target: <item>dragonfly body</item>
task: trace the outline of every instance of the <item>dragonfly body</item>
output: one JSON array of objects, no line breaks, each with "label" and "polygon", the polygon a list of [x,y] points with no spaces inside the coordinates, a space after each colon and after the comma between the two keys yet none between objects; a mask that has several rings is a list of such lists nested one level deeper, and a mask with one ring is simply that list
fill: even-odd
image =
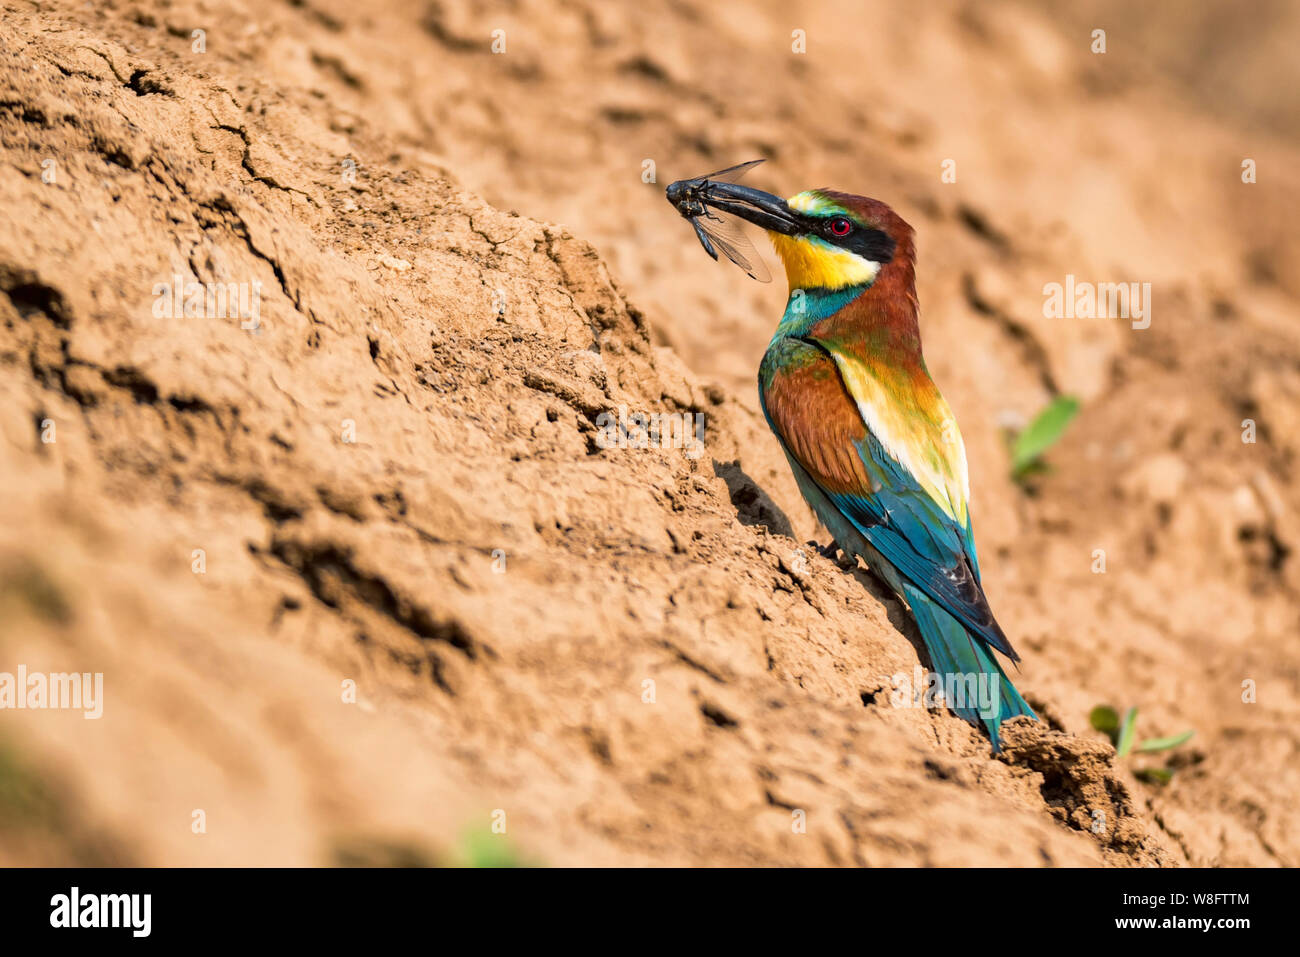
[{"label": "dragonfly body", "polygon": [[712,244],[706,232],[695,218],[689,217],[691,221],[698,239],[704,249],[715,261],[718,260],[718,254]]},{"label": "dragonfly body", "polygon": [[756,279],[765,282],[770,280],[770,274],[739,225],[728,215],[735,210],[727,210],[728,201],[716,195],[719,184],[727,184],[733,189],[745,189],[734,185],[735,181],[762,161],[754,160],[702,177],[674,182],[667,187],[666,196],[683,217],[690,221],[701,245],[714,261],[719,259],[719,249],[730,260]]}]

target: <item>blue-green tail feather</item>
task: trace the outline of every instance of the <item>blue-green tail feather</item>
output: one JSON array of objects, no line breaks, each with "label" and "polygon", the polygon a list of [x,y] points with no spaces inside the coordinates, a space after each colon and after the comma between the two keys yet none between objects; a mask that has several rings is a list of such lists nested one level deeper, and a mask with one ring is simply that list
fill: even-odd
[{"label": "blue-green tail feather", "polygon": [[1036,715],[1014,686],[988,647],[979,638],[974,638],[960,622],[910,583],[903,583],[902,587],[920,631],[935,670],[941,676],[952,675],[969,688],[968,676],[976,676],[976,680],[986,682],[982,687],[998,689],[997,709],[986,708],[987,713],[981,713],[978,701],[950,701],[949,705],[956,714],[973,724],[983,723],[991,738],[994,751],[1000,750],[999,731],[1002,722],[1020,714],[1036,719]]}]

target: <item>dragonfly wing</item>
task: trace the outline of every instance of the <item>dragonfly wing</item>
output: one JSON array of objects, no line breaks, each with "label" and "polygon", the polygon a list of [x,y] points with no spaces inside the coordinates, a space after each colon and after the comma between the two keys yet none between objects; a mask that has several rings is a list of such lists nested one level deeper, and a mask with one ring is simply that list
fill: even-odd
[{"label": "dragonfly wing", "polygon": [[698,234],[701,230],[711,240],[714,247],[753,278],[761,282],[768,282],[772,278],[769,271],[751,242],[745,235],[738,221],[718,211],[710,210],[705,216],[693,220]]},{"label": "dragonfly wing", "polygon": [[736,182],[750,170],[764,161],[762,158],[736,165],[700,178],[700,179],[718,182]]}]

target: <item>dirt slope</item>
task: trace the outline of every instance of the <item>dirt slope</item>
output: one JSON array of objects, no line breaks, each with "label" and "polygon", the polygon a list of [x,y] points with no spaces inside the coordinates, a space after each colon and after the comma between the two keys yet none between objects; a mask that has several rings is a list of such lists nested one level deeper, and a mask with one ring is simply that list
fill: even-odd
[{"label": "dirt slope", "polygon": [[[933,9],[911,24],[838,31],[828,10],[765,5],[738,19],[700,5],[500,7],[395,1],[385,9],[316,0],[287,4],[6,4],[0,64],[0,670],[104,672],[104,713],[0,710],[0,860],[6,863],[279,864],[457,860],[461,841],[503,819],[514,852],[545,864],[1298,864],[1296,607],[1300,368],[1293,186],[1273,184],[1297,148],[1198,111],[1130,58],[1101,70],[1063,27],[1021,7]],[[890,706],[889,677],[919,664],[907,613],[864,570],[844,571],[804,545],[817,532],[753,403],[752,375],[783,295],[707,262],[661,198],[668,179],[762,154],[774,161],[757,183],[788,192],[826,182],[888,198],[919,228],[926,351],[971,449],[978,537],[993,605],[1026,659],[1019,685],[1047,721],[1009,725],[1005,755],[948,712]],[[999,421],[1031,415],[1057,390],[1081,395],[1086,409],[1033,496],[1008,480]],[[1153,326],[1041,319],[1041,287],[1068,274],[1155,284]],[[1140,783],[1086,720],[1097,702],[1141,706],[1143,736],[1197,729],[1169,786]],[[704,415],[705,450],[601,448],[599,415],[616,410]],[[164,314],[154,286],[181,281],[261,284],[258,317]],[[1251,188],[1238,181],[1241,154],[1272,171]],[[802,59],[787,52],[796,25],[814,38]],[[958,156],[958,184],[940,183],[940,160]],[[1259,420],[1259,443],[1240,443],[1241,418]],[[641,182],[642,159],[659,158],[658,184]]]}]

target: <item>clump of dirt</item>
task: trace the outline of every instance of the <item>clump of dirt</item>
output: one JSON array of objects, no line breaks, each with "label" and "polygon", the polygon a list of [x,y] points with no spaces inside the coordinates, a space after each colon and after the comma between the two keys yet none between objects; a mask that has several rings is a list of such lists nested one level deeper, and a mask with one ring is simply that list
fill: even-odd
[{"label": "clump of dirt", "polygon": [[[528,10],[394,1],[384,13],[333,0],[260,8],[220,3],[6,5],[0,69],[0,672],[103,674],[102,718],[73,709],[3,711],[0,776],[0,859],[6,863],[265,864],[439,863],[487,843],[496,858],[555,864],[1289,864],[1300,861],[1294,804],[1300,677],[1294,666],[1300,497],[1294,486],[1300,334],[1293,328],[1296,188],[1265,177],[1250,191],[1238,179],[1243,132],[1194,111],[1187,89],[1161,87],[1120,44],[1106,67],[1039,13],[1013,5],[918,12],[916,22],[856,28],[808,15],[809,56],[791,51],[788,15],[775,3],[737,20],[688,1],[647,13],[578,2]],[[972,462],[977,537],[991,602],[1024,658],[1019,684],[1047,723],[1011,722],[1004,755],[954,715],[895,702],[892,679],[918,667],[918,639],[904,608],[863,569],[839,567],[808,544],[817,532],[753,400],[753,375],[782,293],[710,267],[661,195],[669,164],[693,175],[760,154],[791,192],[822,182],[887,198],[919,228],[926,355],[961,423]],[[1153,281],[1158,311],[1150,328],[1038,320],[1043,284],[1067,275]],[[1085,410],[1032,495],[1009,479],[1000,422],[1031,415],[1059,390],[1081,395]],[[1141,706],[1142,735],[1198,732],[1167,787],[1138,782],[1086,717],[1097,703]],[[609,442],[608,422],[642,414],[677,428],[677,441]],[[1249,129],[1261,170],[1294,167],[1296,144]],[[1130,145],[1145,123],[1179,135]]]},{"label": "clump of dirt", "polygon": [[1173,859],[1162,842],[1152,837],[1138,800],[1134,797],[1128,780],[1115,768],[1116,751],[1106,742],[1083,738],[1037,724],[1017,720],[1009,729],[1001,759],[1014,767],[1024,767],[1038,775],[1038,787],[1050,813],[1062,823],[1094,836],[1103,847],[1123,855],[1132,863],[1147,866],[1171,863]]}]

